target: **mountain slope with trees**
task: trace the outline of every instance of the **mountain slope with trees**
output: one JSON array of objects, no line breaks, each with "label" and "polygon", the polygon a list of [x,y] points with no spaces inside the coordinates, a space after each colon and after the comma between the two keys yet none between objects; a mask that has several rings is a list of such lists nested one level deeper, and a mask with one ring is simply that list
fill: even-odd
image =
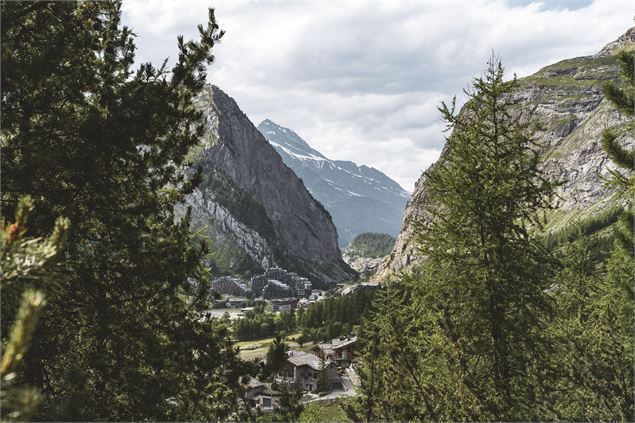
[{"label": "mountain slope with trees", "polygon": [[633,52],[620,52],[615,58],[621,70],[620,82],[608,81],[602,86],[609,106],[625,113],[614,125],[602,127],[602,147],[613,165],[606,182],[624,205],[615,212],[619,219],[603,216],[595,225],[608,226],[608,244],[589,234],[589,226],[578,225],[578,233],[546,247],[543,234],[535,230],[558,208],[553,199],[559,184],[541,163],[544,159],[532,118],[517,118],[513,88],[519,81],[504,81],[501,63],[492,62],[483,76],[475,79],[466,104],[459,114],[443,103],[440,108],[450,130],[442,159],[425,173],[426,187],[425,219],[416,226],[414,244],[425,258],[414,272],[401,274],[380,291],[360,335],[363,345],[359,367],[361,395],[344,406],[354,421],[461,421],[632,421],[635,415],[634,345],[632,341],[634,305],[633,196],[635,186],[634,149],[623,134],[633,135],[635,89]]},{"label": "mountain slope with trees", "polygon": [[[615,187],[604,183],[614,167],[602,145],[604,128],[625,122],[625,117],[611,105],[604,93],[603,86],[606,82],[618,80],[618,52],[635,50],[635,29],[631,28],[617,40],[609,44],[596,55],[565,60],[543,68],[535,74],[521,79],[511,94],[515,99],[515,113],[521,113],[534,119],[539,126],[537,137],[543,146],[541,152],[546,173],[563,184],[557,189],[559,208],[551,212],[545,230],[555,232],[578,220],[582,220],[624,202],[618,195]],[[405,211],[404,224],[392,252],[381,265],[376,276],[378,280],[389,278],[391,274],[412,268],[421,261],[421,255],[417,251],[414,233],[417,225],[426,220],[425,208],[428,201],[426,172],[417,181],[415,189]],[[620,142],[631,144],[635,143],[635,137],[632,132],[622,131],[617,134]],[[448,153],[445,149],[441,155],[441,159]]]}]

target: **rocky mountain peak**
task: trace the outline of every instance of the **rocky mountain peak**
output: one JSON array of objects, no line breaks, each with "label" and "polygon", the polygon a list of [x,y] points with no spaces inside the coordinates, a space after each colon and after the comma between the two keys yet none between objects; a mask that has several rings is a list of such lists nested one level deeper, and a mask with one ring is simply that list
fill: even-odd
[{"label": "rocky mountain peak", "polygon": [[396,235],[400,228],[404,207],[409,195],[401,186],[379,170],[364,165],[360,166],[351,161],[331,160],[313,148],[294,131],[279,125],[266,118],[258,128],[280,155],[285,163],[301,178],[312,195],[329,211],[337,228],[340,247],[344,247],[354,236],[364,232],[378,231]]},{"label": "rocky mountain peak", "polygon": [[207,86],[196,104],[203,113],[207,131],[214,142],[206,144],[194,159],[194,164],[203,167],[206,179],[188,202],[193,206],[193,218],[199,227],[207,228],[208,235],[216,240],[216,244],[224,246],[231,244],[233,249],[229,259],[236,255],[233,251],[240,250],[254,262],[256,267],[263,267],[263,263],[274,264],[307,277],[319,285],[343,280],[351,277],[354,272],[343,262],[337,242],[337,232],[329,214],[310,194],[303,183],[291,169],[285,165],[277,152],[256,128],[231,97],[216,86]]},{"label": "rocky mountain peak", "polygon": [[622,35],[615,40],[609,43],[600,50],[595,56],[598,57],[603,57],[610,56],[616,54],[619,50],[623,49],[627,49],[632,50],[635,44],[635,27],[631,27]]},{"label": "rocky mountain peak", "polygon": [[289,153],[303,155],[316,159],[326,159],[321,153],[314,149],[305,141],[291,129],[279,125],[268,119],[264,119],[258,126],[259,130],[274,147],[278,146],[288,150]]}]

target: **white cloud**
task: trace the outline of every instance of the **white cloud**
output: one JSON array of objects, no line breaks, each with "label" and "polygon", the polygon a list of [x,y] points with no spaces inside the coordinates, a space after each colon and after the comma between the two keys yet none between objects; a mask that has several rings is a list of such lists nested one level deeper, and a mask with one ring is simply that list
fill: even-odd
[{"label": "white cloud", "polygon": [[215,50],[216,62],[209,71],[209,81],[218,85],[234,98],[256,125],[265,117],[293,129],[318,150],[332,159],[350,160],[378,168],[410,190],[422,171],[438,157],[443,143],[442,125],[436,107],[440,100],[449,99],[468,85],[472,77],[481,72],[492,50],[500,54],[510,73],[515,72],[520,76],[529,75],[545,65],[570,57],[592,54],[624,32],[632,24],[633,8],[630,1],[616,2],[564,3],[575,10],[540,3],[491,1],[444,3],[416,2],[275,2],[140,1],[128,0],[124,2],[124,21],[139,35],[137,60],[160,63],[164,57],[176,57],[176,36],[195,37],[197,24],[206,22],[208,7],[215,6],[218,23],[228,32]]}]

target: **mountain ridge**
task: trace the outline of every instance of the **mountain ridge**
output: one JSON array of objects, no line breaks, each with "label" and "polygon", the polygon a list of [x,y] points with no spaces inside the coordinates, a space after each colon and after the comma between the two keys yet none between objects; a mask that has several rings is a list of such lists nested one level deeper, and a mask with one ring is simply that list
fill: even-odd
[{"label": "mountain ridge", "polygon": [[304,182],[308,190],[329,211],[338,230],[339,245],[343,248],[356,235],[366,232],[385,232],[394,236],[399,232],[403,210],[409,194],[399,184],[377,169],[345,160],[331,160],[313,148],[293,130],[277,124],[269,119],[265,119],[257,126],[260,131],[281,156],[283,160]]},{"label": "mountain ridge", "polygon": [[[615,189],[602,182],[614,166],[601,146],[602,133],[604,129],[623,122],[624,118],[605,100],[602,86],[606,81],[619,79],[616,54],[623,49],[630,50],[635,49],[635,28],[630,28],[626,33],[607,45],[594,55],[566,59],[544,67],[532,75],[519,79],[513,95],[521,108],[538,121],[542,128],[536,135],[538,139],[545,147],[542,152],[544,172],[555,180],[564,181],[557,191],[560,201],[560,208],[550,213],[546,231],[557,231],[574,221],[608,209],[621,200],[616,197]],[[425,207],[428,200],[426,190],[427,171],[420,176],[405,212],[402,227],[393,250],[381,264],[373,278],[377,280],[389,279],[392,275],[414,268],[422,259],[413,241],[417,224],[426,219]],[[633,134],[622,133],[619,139],[626,145],[635,144]],[[445,147],[439,159],[445,156]]]},{"label": "mountain ridge", "polygon": [[216,86],[207,86],[197,100],[197,107],[202,111],[206,130],[205,141],[193,155],[194,166],[203,167],[203,182],[188,199],[188,205],[193,208],[193,225],[222,247],[230,250],[227,273],[239,272],[246,261],[253,272],[276,265],[310,278],[318,285],[335,283],[353,277],[354,273],[342,259],[337,242],[337,231],[327,211],[312,197],[302,182],[289,167],[285,165],[276,151],[259,132],[232,98]]}]

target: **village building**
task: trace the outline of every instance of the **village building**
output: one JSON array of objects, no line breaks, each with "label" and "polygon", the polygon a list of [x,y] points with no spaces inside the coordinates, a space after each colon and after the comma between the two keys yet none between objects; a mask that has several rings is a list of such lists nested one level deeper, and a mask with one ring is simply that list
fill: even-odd
[{"label": "village building", "polygon": [[[311,293],[312,285],[310,280],[301,276],[294,272],[289,272],[284,269],[277,267],[273,267],[266,270],[263,274],[252,277],[251,282],[251,289],[255,297],[261,296],[268,299],[275,298],[281,298],[293,296],[300,298],[306,297]],[[279,286],[284,284],[284,287]]]},{"label": "village building", "polygon": [[316,303],[316,301],[310,300],[306,298],[301,298],[298,302],[298,308],[307,308],[312,304]]},{"label": "village building", "polygon": [[285,298],[283,299],[275,299],[271,301],[272,307],[272,312],[290,312],[296,309],[298,305],[298,298]]},{"label": "village building", "polygon": [[291,287],[280,281],[273,279],[269,279],[263,289],[261,294],[263,299],[272,299],[287,298],[292,296],[296,296],[295,290]]},{"label": "village building", "polygon": [[345,368],[350,366],[354,358],[354,353],[357,342],[357,336],[346,336],[333,339],[330,342],[320,343],[313,348],[314,353],[318,357],[323,354],[325,358],[334,362],[339,367]]},{"label": "village building", "polygon": [[232,296],[249,297],[251,296],[251,289],[240,279],[227,276],[223,276],[216,279],[212,282],[211,286],[211,290],[218,293]]},{"label": "village building", "polygon": [[226,299],[217,300],[213,302],[215,308],[228,308],[243,307],[247,302],[246,298],[236,297],[224,298]]},{"label": "village building", "polygon": [[322,290],[312,290],[308,297],[308,300],[311,301],[315,302],[323,300],[326,298],[326,292]]},{"label": "village building", "polygon": [[241,383],[240,386],[244,393],[245,399],[251,407],[256,407],[265,410],[274,408],[279,406],[281,393],[272,389],[270,384],[261,383],[256,377],[251,377],[247,383]]},{"label": "village building", "polygon": [[286,384],[294,388],[312,392],[317,392],[319,385],[322,381],[329,387],[339,381],[335,364],[329,360],[322,361],[320,358],[313,354],[300,351],[288,351],[287,360],[275,376],[277,382]]}]

